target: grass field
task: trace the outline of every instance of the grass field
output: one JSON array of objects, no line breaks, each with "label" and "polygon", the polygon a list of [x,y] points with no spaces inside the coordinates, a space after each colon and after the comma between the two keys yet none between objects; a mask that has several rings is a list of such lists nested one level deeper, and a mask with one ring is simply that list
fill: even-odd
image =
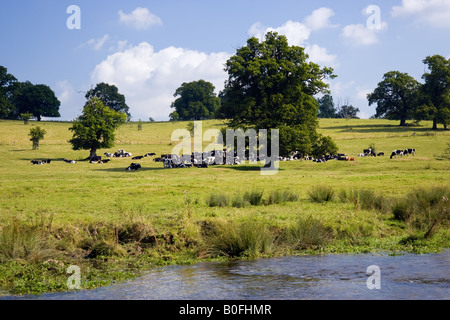
[{"label": "grass field", "polygon": [[[350,190],[367,190],[386,199],[402,198],[419,188],[430,190],[434,187],[450,188],[450,161],[444,155],[449,147],[450,131],[432,131],[430,122],[422,122],[420,126],[399,128],[398,122],[383,120],[348,120],[326,119],[320,121],[320,132],[334,138],[341,152],[354,157],[373,144],[385,157],[356,158],[356,162],[334,161],[320,164],[306,161],[281,162],[279,172],[272,176],[261,176],[258,166],[212,166],[208,168],[164,169],[162,164],[153,162],[150,158],[134,161],[128,158],[113,158],[109,164],[91,164],[83,160],[89,155],[89,151],[73,151],[67,141],[71,138],[70,123],[48,122],[25,124],[21,121],[0,121],[0,228],[4,234],[0,236],[0,286],[7,292],[17,294],[65,290],[66,266],[71,263],[85,265],[83,288],[95,287],[133,276],[135,272],[123,272],[123,263],[132,271],[170,263],[189,263],[221,256],[211,254],[213,242],[208,242],[208,226],[216,230],[221,226],[238,229],[247,221],[269,227],[271,234],[282,234],[303,218],[312,217],[319,221],[330,237],[326,243],[318,245],[289,246],[272,241],[272,250],[255,250],[246,256],[331,252],[353,252],[378,250],[419,252],[442,249],[450,244],[448,226],[444,224],[423,241],[401,242],[424,232],[403,221],[393,219],[392,212],[366,209],[353,202],[335,200],[322,203],[311,202],[309,192],[318,186],[327,186],[336,194]],[[139,156],[153,151],[157,155],[170,153],[175,144],[170,138],[174,129],[186,129],[187,122],[144,123],[140,132],[136,123],[127,123],[119,129],[115,148],[98,151],[98,155],[122,149]],[[22,230],[39,229],[46,242],[40,247],[50,249],[52,253],[40,259],[2,258],[2,238],[14,223],[24,226]],[[207,201],[211,196],[223,195],[233,199],[253,190],[262,192],[263,203],[259,205],[211,207]],[[47,133],[38,150],[34,150],[27,134],[33,125],[40,125]],[[294,200],[270,204],[263,204],[275,190],[288,190],[299,197]],[[389,159],[392,149],[416,148],[416,155]],[[223,127],[223,121],[204,121],[203,130]],[[133,161],[143,165],[140,171],[128,173],[125,169]],[[20,280],[16,273],[24,274],[26,268],[34,268],[33,277]],[[89,259],[102,240],[111,246]],[[30,160],[53,159],[50,165],[32,165]],[[123,242],[125,231],[141,238]],[[62,262],[49,271],[49,258]],[[101,257],[108,268],[91,263]],[[66,164],[62,158],[77,160],[76,164]]]}]

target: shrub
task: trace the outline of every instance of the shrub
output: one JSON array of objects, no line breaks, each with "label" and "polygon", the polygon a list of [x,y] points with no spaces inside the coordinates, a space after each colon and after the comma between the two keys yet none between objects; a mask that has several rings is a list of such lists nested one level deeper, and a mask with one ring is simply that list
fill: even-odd
[{"label": "shrub", "polygon": [[309,199],[313,202],[320,203],[332,201],[334,200],[335,196],[334,190],[330,187],[326,186],[316,186],[308,192]]},{"label": "shrub", "polygon": [[88,258],[96,258],[100,256],[110,257],[111,256],[124,256],[126,252],[125,251],[121,246],[113,242],[104,240],[99,240],[92,246],[91,251],[88,256]]}]

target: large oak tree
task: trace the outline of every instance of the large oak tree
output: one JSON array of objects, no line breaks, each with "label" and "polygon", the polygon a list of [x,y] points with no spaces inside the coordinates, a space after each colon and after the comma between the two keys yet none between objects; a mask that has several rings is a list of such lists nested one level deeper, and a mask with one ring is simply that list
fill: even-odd
[{"label": "large oak tree", "polygon": [[73,126],[69,130],[73,132],[73,138],[69,141],[72,145],[74,150],[90,150],[90,154],[89,158],[95,157],[98,149],[105,148],[109,148],[114,146],[115,138],[115,130],[128,119],[125,113],[112,110],[110,107],[104,105],[100,99],[96,98],[91,98],[86,104],[83,109],[83,113],[73,122]]},{"label": "large oak tree", "polygon": [[113,110],[124,113],[127,115],[128,120],[131,120],[131,115],[129,111],[129,107],[126,103],[125,95],[119,93],[117,86],[109,84],[103,82],[97,84],[95,88],[88,91],[85,96],[88,100],[93,97],[97,98],[101,100],[105,106],[107,106]]},{"label": "large oak tree", "polygon": [[368,99],[369,105],[377,104],[375,118],[384,117],[391,120],[400,120],[400,126],[405,126],[407,119],[413,118],[417,106],[418,96],[420,85],[411,75],[397,71],[391,71],[384,74],[383,79],[378,85],[374,92],[367,95]]},{"label": "large oak tree", "polygon": [[179,117],[173,120],[182,120],[186,121],[193,120],[199,120],[212,119],[216,116],[216,112],[220,105],[220,98],[218,98],[214,92],[215,88],[212,83],[202,80],[187,83],[183,83],[176,91],[174,95],[177,99],[172,103],[171,107],[175,109],[174,113],[171,114],[171,118]]},{"label": "large oak tree", "polygon": [[268,32],[263,42],[254,37],[247,40],[247,45],[238,49],[235,55],[227,61],[225,69],[229,74],[224,90],[221,94],[222,105],[218,113],[224,118],[229,119],[229,127],[237,129],[278,129],[280,134],[280,155],[287,156],[290,152],[298,151],[304,154],[313,154],[313,148],[321,137],[317,132],[318,124],[318,104],[314,96],[320,93],[329,93],[325,79],[335,77],[331,68],[322,68],[313,62],[308,61],[308,56],[302,47],[289,45],[286,37],[275,32]]},{"label": "large oak tree", "polygon": [[[424,104],[420,108],[419,112],[422,116],[422,118],[433,120],[433,129],[436,130],[438,124],[442,124],[445,129],[450,125],[450,60],[438,55],[433,56],[429,56],[422,62],[429,68],[422,77],[425,81],[422,87],[422,96]],[[424,118],[423,115],[427,115]]]},{"label": "large oak tree", "polygon": [[60,105],[60,102],[49,86],[42,84],[35,85],[27,81],[23,83],[19,83],[14,93],[14,103],[18,114],[31,113],[40,122],[42,117],[60,117],[59,109]]}]

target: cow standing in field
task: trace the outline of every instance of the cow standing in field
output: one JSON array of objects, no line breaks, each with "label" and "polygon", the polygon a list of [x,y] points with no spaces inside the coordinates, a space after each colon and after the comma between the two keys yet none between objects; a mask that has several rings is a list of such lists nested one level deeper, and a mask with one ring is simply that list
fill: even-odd
[{"label": "cow standing in field", "polygon": [[404,152],[404,155],[408,156],[406,155],[410,154],[414,156],[415,156],[415,149],[406,149],[402,152]]},{"label": "cow standing in field", "polygon": [[391,159],[395,158],[393,157],[402,156],[402,158],[404,154],[402,150],[394,150],[391,155],[390,158]]}]

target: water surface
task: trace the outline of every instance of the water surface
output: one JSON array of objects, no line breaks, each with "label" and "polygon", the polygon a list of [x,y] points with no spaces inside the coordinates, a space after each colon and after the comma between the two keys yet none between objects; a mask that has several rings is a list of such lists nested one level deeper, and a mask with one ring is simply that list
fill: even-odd
[{"label": "water surface", "polygon": [[[147,273],[140,277],[131,281],[93,290],[84,290],[58,294],[22,297],[26,299],[69,300],[230,300],[346,300],[350,299],[369,300],[385,299],[406,300],[450,300],[450,249],[439,254],[415,255],[411,254],[392,256],[385,254],[334,255],[290,257],[231,262],[227,263],[201,263],[190,266],[174,266],[161,268]],[[378,266],[380,271],[380,289],[369,290],[367,281],[371,275],[367,273],[367,268],[373,265]]]}]

